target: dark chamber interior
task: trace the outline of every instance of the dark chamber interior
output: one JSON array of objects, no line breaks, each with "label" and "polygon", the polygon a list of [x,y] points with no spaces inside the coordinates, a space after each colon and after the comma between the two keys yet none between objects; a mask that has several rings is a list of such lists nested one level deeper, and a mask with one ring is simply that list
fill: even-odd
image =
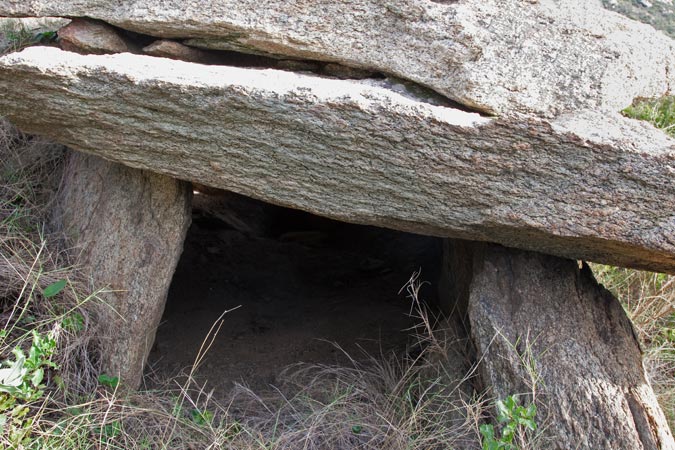
[{"label": "dark chamber interior", "polygon": [[154,380],[163,380],[189,371],[210,328],[223,311],[236,308],[225,315],[222,327],[196,373],[196,379],[220,395],[228,392],[234,382],[242,382],[258,390],[276,384],[280,370],[297,362],[342,364],[348,361],[342,350],[356,359],[365,359],[364,352],[373,355],[396,353],[403,355],[414,342],[410,329],[420,321],[411,315],[411,301],[401,289],[414,271],[422,270],[421,279],[429,281],[421,290],[421,299],[434,303],[443,245],[439,239],[373,227],[343,223],[267,204],[222,191],[204,189],[203,193],[195,193],[192,225],[188,233],[183,253],[172,282],[165,310],[149,360],[148,371]]}]

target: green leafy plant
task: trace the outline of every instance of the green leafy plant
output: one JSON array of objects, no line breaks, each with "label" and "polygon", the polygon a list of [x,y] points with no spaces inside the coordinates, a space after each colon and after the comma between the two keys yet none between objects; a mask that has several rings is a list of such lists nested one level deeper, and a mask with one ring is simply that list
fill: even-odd
[{"label": "green leafy plant", "polygon": [[85,321],[84,317],[81,313],[77,312],[72,312],[63,318],[61,324],[64,329],[70,332],[76,333],[82,331],[85,325]]},{"label": "green leafy plant", "polygon": [[109,446],[115,439],[121,435],[122,431],[122,424],[116,420],[106,424],[101,427],[97,427],[93,430],[95,434],[99,436],[99,439],[102,444]]},{"label": "green leafy plant", "polygon": [[33,329],[33,340],[27,356],[20,347],[16,347],[11,351],[15,359],[5,361],[0,369],[0,393],[8,394],[18,400],[31,401],[38,399],[42,396],[44,387],[42,383],[45,375],[45,369],[58,367],[51,359],[56,349],[56,342],[52,336],[44,336]]},{"label": "green leafy plant", "polygon": [[67,283],[66,279],[62,279],[55,282],[46,287],[43,291],[43,295],[47,298],[52,298],[59,294],[65,287]]},{"label": "green leafy plant", "polygon": [[202,410],[195,408],[190,410],[190,416],[193,421],[198,425],[204,426],[213,422],[214,416],[213,412],[206,410]]},{"label": "green leafy plant", "polygon": [[18,448],[29,440],[33,419],[30,414],[29,404],[43,398],[46,387],[44,383],[45,371],[49,369],[56,369],[57,365],[51,360],[56,350],[56,342],[52,335],[43,335],[33,329],[32,336],[32,342],[27,354],[18,346],[11,350],[14,358],[3,362],[0,366],[0,433],[4,434],[13,447]]},{"label": "green leafy plant", "polygon": [[496,404],[498,412],[497,420],[501,425],[501,432],[498,436],[493,424],[484,424],[480,426],[479,430],[482,436],[482,446],[483,450],[519,450],[517,443],[519,437],[527,437],[528,433],[534,432],[538,427],[534,419],[536,414],[536,405],[531,404],[526,407],[519,404],[516,396],[508,396],[505,400],[497,400]]},{"label": "green leafy plant", "polygon": [[108,374],[102,374],[98,376],[98,382],[103,386],[110,387],[108,388],[115,389],[119,384],[119,377],[107,375]]},{"label": "green leafy plant", "polygon": [[37,33],[34,37],[34,40],[41,43],[54,42],[57,38],[57,33],[54,31],[44,31],[46,32],[41,32]]}]

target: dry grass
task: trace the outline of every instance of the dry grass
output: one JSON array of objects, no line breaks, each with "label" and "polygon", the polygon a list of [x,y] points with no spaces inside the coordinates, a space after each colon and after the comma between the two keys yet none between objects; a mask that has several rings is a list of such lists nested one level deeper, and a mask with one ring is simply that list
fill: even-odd
[{"label": "dry grass", "polygon": [[661,405],[668,418],[671,429],[675,431],[675,276],[599,265],[593,265],[593,269],[599,282],[603,284],[620,300],[630,317],[642,346],[644,362],[647,373]]},{"label": "dry grass", "polygon": [[[447,346],[450,342],[442,342],[435,337],[448,335],[443,333],[431,334],[421,331],[427,344],[416,358],[364,354],[358,359],[345,354],[350,363],[346,365],[297,364],[286,369],[280,376],[281,384],[274,390],[258,393],[243,385],[237,385],[224,402],[214,402],[210,395],[195,386],[191,376],[173,396],[176,400],[174,411],[183,410],[182,419],[189,417],[194,421],[196,413],[200,428],[208,440],[201,443],[206,448],[251,449],[399,449],[422,450],[462,448],[471,449],[480,447],[478,428],[486,413],[487,401],[470,397],[464,393],[465,378],[456,380],[439,361],[448,355]],[[417,302],[421,330],[431,329],[430,320]],[[180,434],[180,423],[176,422],[171,430]],[[205,337],[205,350],[214,335]],[[217,320],[211,332],[216,333],[219,325]],[[164,396],[172,389],[161,389]],[[416,290],[413,277],[412,292]],[[197,363],[203,355],[196,355]],[[443,356],[430,354],[438,352]]]},{"label": "dry grass", "polygon": [[[95,366],[96,355],[88,355],[93,324],[86,309],[80,307],[93,297],[84,293],[77,272],[70,267],[67,256],[64,252],[56,251],[60,246],[46,226],[54,191],[58,188],[60,162],[63,155],[63,148],[23,134],[15,130],[7,121],[0,121],[0,307],[0,326],[7,334],[2,345],[10,348],[30,330],[37,329],[45,332],[53,330],[63,350],[58,361],[68,385],[79,391],[92,390],[97,370]],[[66,289],[58,296],[48,299],[43,294],[44,288],[60,280],[69,280]],[[71,328],[61,326],[75,317],[78,323],[77,333]]]}]

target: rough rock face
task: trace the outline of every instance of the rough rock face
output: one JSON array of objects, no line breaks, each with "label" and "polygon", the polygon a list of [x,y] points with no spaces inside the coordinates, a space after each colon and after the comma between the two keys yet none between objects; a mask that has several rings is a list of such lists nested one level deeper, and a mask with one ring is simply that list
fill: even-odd
[{"label": "rough rock face", "polygon": [[75,249],[80,251],[78,262],[89,270],[93,289],[108,289],[100,296],[105,304],[95,305],[104,328],[102,353],[104,372],[113,375],[119,375],[126,385],[135,388],[139,386],[145,361],[154,340],[156,329],[162,314],[170,281],[182,250],[183,242],[190,220],[190,192],[188,184],[171,178],[123,166],[94,156],[71,152],[66,163],[63,187],[58,196],[57,220],[61,222]]},{"label": "rough rock face", "polygon": [[549,121],[540,119],[490,119],[450,108],[429,105],[382,87],[387,82],[330,80],[280,71],[206,66],[136,55],[81,56],[51,48],[32,48],[0,58],[0,112],[26,131],[47,136],[55,141],[129,165],[349,222],[362,223],[426,234],[485,240],[569,257],[675,273],[675,140],[643,123],[621,117],[586,111]]},{"label": "rough rock face", "polygon": [[84,54],[101,54],[118,53],[131,51],[131,47],[117,32],[113,27],[104,23],[96,21],[84,19],[74,19],[71,23],[59,30],[58,34],[61,48],[66,50]]},{"label": "rough rock face", "polygon": [[147,46],[142,49],[144,53],[149,55],[197,63],[208,63],[213,60],[213,59],[207,52],[184,45],[178,42],[167,40],[158,40]]},{"label": "rough rock face", "polygon": [[597,284],[588,266],[579,267],[578,262],[488,244],[454,242],[450,250],[467,270],[453,275],[459,301],[468,307],[468,318],[484,385],[498,398],[520,393],[520,399],[538,404],[537,422],[545,427],[535,448],[558,449],[675,449],[675,442],[643,369],[641,352],[630,323],[618,301],[606,290]]},{"label": "rough rock face", "polygon": [[271,233],[280,215],[279,211],[284,209],[279,207],[230,192],[193,184],[195,192],[192,203],[193,212],[202,213],[220,220],[235,230],[249,236],[266,236]]},{"label": "rough rock face", "polygon": [[675,48],[672,40],[651,28],[601,8],[598,3],[585,0],[483,0],[479,1],[355,0],[347,2],[329,2],[313,0],[272,0],[262,4],[257,0],[212,0],[197,2],[178,0],[140,0],[116,2],[100,0],[0,0],[0,16],[57,16],[97,18],[126,29],[166,38],[194,38],[192,44],[215,48],[319,60],[387,73],[425,85],[462,104],[499,115],[527,114],[554,115],[581,109],[621,110],[637,97],[657,97],[672,89],[675,84]]}]

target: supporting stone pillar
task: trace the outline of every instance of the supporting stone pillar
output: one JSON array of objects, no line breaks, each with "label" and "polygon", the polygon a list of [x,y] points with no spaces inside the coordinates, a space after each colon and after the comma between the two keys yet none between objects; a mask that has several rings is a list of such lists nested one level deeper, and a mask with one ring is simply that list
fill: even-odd
[{"label": "supporting stone pillar", "polygon": [[589,267],[571,260],[489,244],[450,240],[446,267],[455,268],[453,292],[460,304],[464,302],[483,385],[498,399],[517,393],[527,402],[535,402],[538,407],[537,418],[542,434],[536,448],[560,449],[675,449],[675,442],[643,368],[641,351],[630,322],[618,301],[595,280]]},{"label": "supporting stone pillar", "polygon": [[164,176],[110,162],[98,157],[72,151],[67,157],[63,181],[55,213],[78,256],[77,263],[88,270],[93,288],[107,288],[111,290],[101,296],[104,303],[94,305],[102,325],[102,368],[107,374],[119,376],[126,386],[136,389],[140,384],[144,365],[163,311],[169,286],[183,247],[183,243],[191,217],[190,211],[191,192],[189,184]]}]

